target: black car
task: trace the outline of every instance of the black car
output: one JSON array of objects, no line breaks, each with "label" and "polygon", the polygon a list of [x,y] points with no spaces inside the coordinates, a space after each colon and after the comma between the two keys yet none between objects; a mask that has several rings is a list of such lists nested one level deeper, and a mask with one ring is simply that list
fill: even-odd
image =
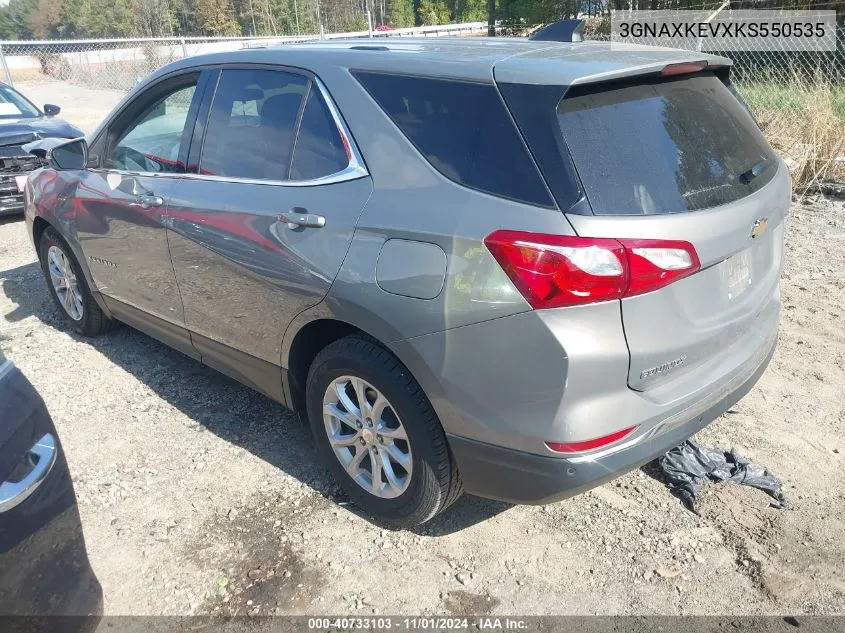
[{"label": "black car", "polygon": [[74,631],[93,629],[102,610],[102,591],[88,560],[76,499],[66,461],[52,420],[41,397],[24,375],[0,351],[0,616],[95,616],[66,619],[49,625],[53,630]]},{"label": "black car", "polygon": [[42,160],[24,151],[21,145],[43,138],[77,138],[85,136],[80,129],[57,117],[60,111],[59,105],[45,104],[42,111],[20,93],[7,84],[0,82],[0,216],[14,214],[23,212],[23,200],[22,187],[25,175],[42,166]]}]

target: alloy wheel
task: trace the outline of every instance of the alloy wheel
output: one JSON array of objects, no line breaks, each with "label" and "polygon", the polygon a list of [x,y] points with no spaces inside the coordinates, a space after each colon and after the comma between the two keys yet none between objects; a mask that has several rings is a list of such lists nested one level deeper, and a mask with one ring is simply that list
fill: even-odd
[{"label": "alloy wheel", "polygon": [[83,301],[77,278],[64,251],[56,245],[49,247],[47,256],[50,278],[57,297],[62,307],[69,317],[75,321],[80,321],[83,317]]},{"label": "alloy wheel", "polygon": [[397,497],[407,490],[412,477],[412,454],[408,435],[398,415],[384,395],[372,385],[360,377],[345,375],[334,379],[326,390],[323,401],[323,414],[325,429],[334,454],[351,478],[361,487],[377,497],[388,499]]}]

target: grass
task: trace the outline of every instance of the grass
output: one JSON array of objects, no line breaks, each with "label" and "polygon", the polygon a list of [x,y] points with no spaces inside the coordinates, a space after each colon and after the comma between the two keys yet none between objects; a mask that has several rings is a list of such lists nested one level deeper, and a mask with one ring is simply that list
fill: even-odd
[{"label": "grass", "polygon": [[788,82],[747,83],[736,86],[748,103],[760,126],[774,148],[782,155],[789,165],[794,189],[799,195],[818,190],[821,184],[827,182],[845,182],[845,87],[832,85],[823,81],[812,81],[797,76]]}]

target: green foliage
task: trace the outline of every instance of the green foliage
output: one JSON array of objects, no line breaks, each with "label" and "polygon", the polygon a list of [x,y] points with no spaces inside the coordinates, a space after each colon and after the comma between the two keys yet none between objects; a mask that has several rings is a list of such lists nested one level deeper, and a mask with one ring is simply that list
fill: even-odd
[{"label": "green foliage", "polygon": [[196,23],[201,35],[218,36],[241,35],[241,27],[234,18],[231,4],[217,0],[193,0],[193,6]]},{"label": "green foliage", "polygon": [[77,38],[87,38],[126,37],[135,35],[136,31],[135,13],[127,0],[69,0],[63,4],[60,16],[60,22],[53,27],[57,31],[64,37]]},{"label": "green foliage", "polygon": [[460,22],[471,22],[486,21],[488,16],[487,0],[456,0],[454,8],[454,20]]},{"label": "green foliage", "polygon": [[136,34],[149,37],[173,36],[178,23],[175,16],[175,7],[170,4],[169,0],[134,0],[134,8],[136,19]]},{"label": "green foliage", "polygon": [[452,21],[452,11],[445,0],[420,0],[417,10],[418,19],[420,24],[425,25],[432,25],[447,24]]},{"label": "green foliage", "polygon": [[0,38],[5,39],[30,39],[35,37],[29,22],[29,17],[35,10],[39,0],[10,0],[9,4],[0,8]]},{"label": "green foliage", "polygon": [[345,21],[342,30],[345,32],[350,32],[365,31],[368,29],[368,25],[366,17],[364,14],[358,14],[353,19]]},{"label": "green foliage", "polygon": [[415,26],[416,19],[413,0],[388,0],[387,7],[387,14],[388,18],[386,23],[397,28],[405,28]]},{"label": "green foliage", "polygon": [[[0,6],[0,38],[7,40],[96,37],[155,37],[175,35],[282,35],[319,33],[321,23],[327,32],[366,29],[366,7],[370,6],[374,25],[384,24],[400,28],[421,24],[429,25],[456,22],[486,21],[488,0],[10,0],[6,6]],[[607,15],[610,8],[706,9],[719,7],[723,0],[496,0],[495,17],[511,28],[505,32],[522,33],[526,27],[579,15]],[[776,0],[775,6],[787,8],[828,8],[845,14],[845,0]],[[732,0],[731,9],[759,7],[759,0]]]},{"label": "green foliage", "polygon": [[790,82],[765,81],[750,83],[743,83],[739,85],[739,91],[754,112],[764,111],[781,113],[802,116],[822,98],[829,101],[831,110],[845,123],[845,87],[839,86],[829,86],[829,90],[816,90],[816,85],[824,85],[824,81],[801,83],[796,78]]}]

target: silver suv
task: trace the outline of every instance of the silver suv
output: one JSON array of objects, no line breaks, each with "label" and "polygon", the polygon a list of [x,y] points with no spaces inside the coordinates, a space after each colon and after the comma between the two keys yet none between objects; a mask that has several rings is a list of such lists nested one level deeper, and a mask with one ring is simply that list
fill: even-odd
[{"label": "silver suv", "polygon": [[729,60],[688,52],[583,42],[567,44],[516,40],[463,39],[356,41],[249,50],[189,58],[161,68],[126,97],[89,139],[39,149],[52,164],[29,180],[25,213],[50,291],[76,332],[94,336],[120,320],[306,414],[325,462],[352,499],[383,523],[404,527],[425,522],[466,492],[519,503],[547,503],[586,490],[652,459],[704,427],[747,393],[765,369],[776,344],[784,217],[790,200],[790,176],[729,84]]}]

